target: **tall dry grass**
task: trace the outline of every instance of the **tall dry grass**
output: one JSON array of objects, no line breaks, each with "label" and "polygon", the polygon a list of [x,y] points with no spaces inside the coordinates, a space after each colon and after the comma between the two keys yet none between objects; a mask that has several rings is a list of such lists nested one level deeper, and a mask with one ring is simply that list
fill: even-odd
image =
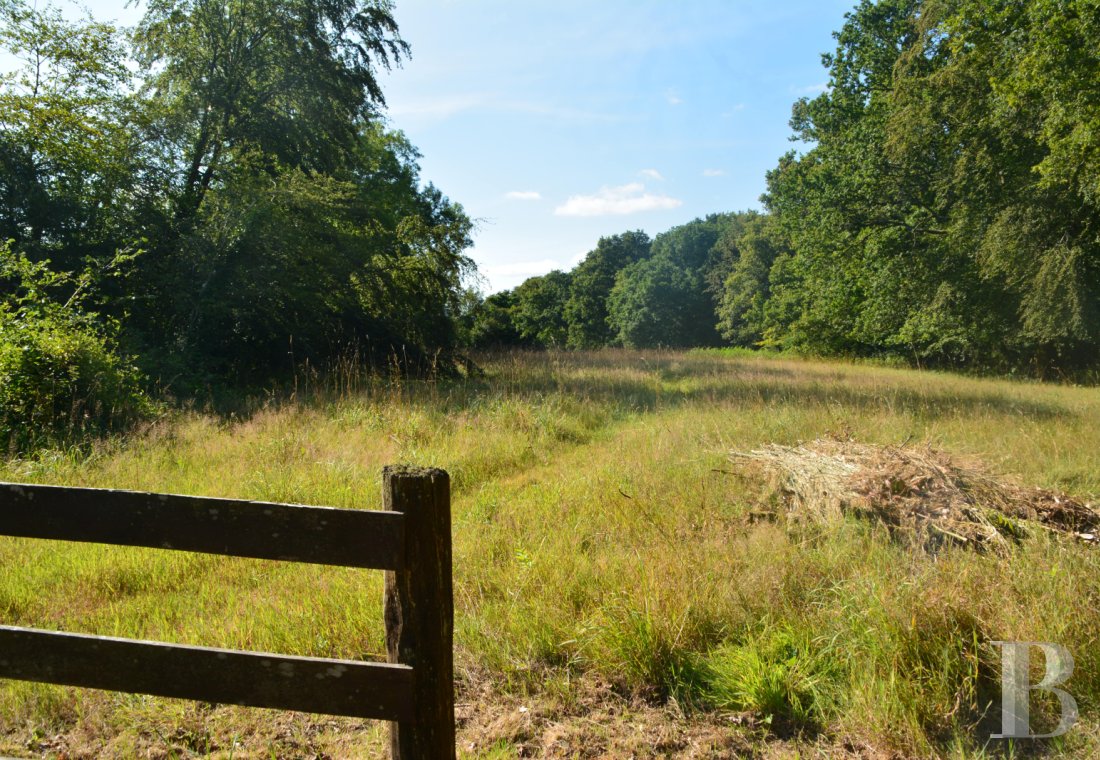
[{"label": "tall dry grass", "polygon": [[[1095,389],[978,379],[867,366],[712,353],[610,352],[481,356],[484,375],[431,383],[353,376],[300,389],[294,401],[270,402],[239,420],[189,413],[88,455],[54,455],[0,465],[0,479],[152,490],[378,509],[380,468],[396,461],[444,467],[453,475],[456,627],[460,701],[488,711],[512,698],[586,708],[595,681],[620,698],[677,705],[684,716],[737,714],[727,731],[748,733],[765,754],[771,746],[862,747],[909,756],[966,756],[1007,751],[986,738],[997,729],[987,708],[997,699],[998,640],[1055,641],[1069,647],[1078,664],[1069,688],[1081,705],[1082,721],[1064,740],[1039,747],[1044,753],[1077,757],[1100,754],[1100,560],[1095,551],[1045,538],[1029,542],[1007,558],[952,550],[934,556],[893,543],[885,532],[858,521],[827,529],[753,521],[761,504],[776,500],[764,481],[731,468],[726,452],[841,433],[866,442],[926,441],[948,451],[981,458],[1003,476],[1088,497],[1100,491],[1100,393]],[[8,624],[325,656],[358,657],[383,653],[381,573],[0,538],[0,620]],[[372,756],[382,748],[380,726],[8,682],[0,686],[0,752],[28,755],[194,757]],[[509,756],[509,738],[467,736],[471,755]],[[1035,730],[1054,723],[1053,703],[1035,699]]]}]

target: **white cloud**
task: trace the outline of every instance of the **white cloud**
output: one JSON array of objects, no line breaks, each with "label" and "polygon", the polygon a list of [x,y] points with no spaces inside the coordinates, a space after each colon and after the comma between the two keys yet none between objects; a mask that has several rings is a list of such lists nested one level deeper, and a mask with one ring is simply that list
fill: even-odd
[{"label": "white cloud", "polygon": [[644,169],[639,172],[639,176],[645,177],[653,180],[662,181],[664,178],[660,172],[655,169]]},{"label": "white cloud", "polygon": [[506,193],[505,197],[510,200],[531,201],[537,201],[542,199],[541,193],[537,191],[513,191]]},{"label": "white cloud", "polygon": [[669,104],[674,106],[682,104],[684,101],[675,90],[670,89],[666,91],[665,96],[666,100]]},{"label": "white cloud", "polygon": [[592,217],[597,216],[624,215],[649,211],[674,209],[682,205],[682,201],[673,197],[645,192],[645,186],[641,183],[631,183],[626,185],[611,187],[604,187],[595,195],[577,195],[569,197],[565,203],[555,209],[554,213],[558,216]]},{"label": "white cloud", "polygon": [[719,169],[711,169],[707,168],[709,169],[704,169],[702,173],[704,177],[718,177],[725,176],[726,174],[725,170]]}]

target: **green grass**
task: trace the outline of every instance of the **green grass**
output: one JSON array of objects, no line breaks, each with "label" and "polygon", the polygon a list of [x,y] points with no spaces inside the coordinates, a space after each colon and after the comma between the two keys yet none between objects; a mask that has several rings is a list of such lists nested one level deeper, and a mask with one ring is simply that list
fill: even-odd
[{"label": "green grass", "polygon": [[[381,466],[399,462],[445,467],[453,477],[458,701],[486,714],[507,704],[551,705],[563,721],[610,700],[673,707],[685,724],[708,719],[764,754],[852,745],[908,755],[957,757],[999,753],[985,708],[999,697],[999,640],[1054,641],[1069,647],[1078,666],[1067,688],[1078,699],[1083,719],[1064,741],[1029,748],[1074,758],[1100,754],[1100,554],[1082,547],[1036,538],[1007,559],[952,550],[935,558],[892,542],[873,526],[855,521],[827,531],[751,521],[748,514],[775,498],[764,481],[735,469],[727,451],[843,433],[867,442],[925,441],[959,455],[976,456],[1007,477],[1088,497],[1100,492],[1100,390],[980,379],[879,367],[736,354],[609,351],[589,354],[519,354],[483,358],[485,377],[428,385],[365,381],[357,388],[263,408],[241,420],[187,413],[88,455],[54,455],[0,465],[0,479],[151,490],[378,509]],[[381,573],[0,538],[0,622],[12,624],[321,656],[358,657],[382,653]],[[0,753],[23,755],[198,757],[372,756],[382,751],[381,725],[5,682],[0,686]],[[515,741],[474,721],[460,729],[460,747],[471,756],[515,757]],[[1034,728],[1053,727],[1052,704],[1035,699]]]}]

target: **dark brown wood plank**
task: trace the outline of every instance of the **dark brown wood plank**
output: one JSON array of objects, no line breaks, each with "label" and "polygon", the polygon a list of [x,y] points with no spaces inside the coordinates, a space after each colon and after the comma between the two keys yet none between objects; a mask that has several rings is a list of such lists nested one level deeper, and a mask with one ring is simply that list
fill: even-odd
[{"label": "dark brown wood plank", "polygon": [[381,569],[397,569],[404,566],[404,517],[392,512],[340,509],[125,491],[0,483],[0,535],[149,547],[267,559]]},{"label": "dark brown wood plank", "polygon": [[298,657],[176,645],[0,626],[0,678],[5,678],[220,703],[387,720],[407,720],[413,718],[413,668],[394,664]]},{"label": "dark brown wood plank", "polygon": [[454,710],[452,552],[449,477],[444,470],[386,466],[383,472],[384,507],[405,514],[408,544],[407,569],[386,573],[384,603],[389,660],[413,666],[417,674],[415,699],[417,708],[414,719],[391,724],[391,753],[395,760],[455,760],[455,729]]}]

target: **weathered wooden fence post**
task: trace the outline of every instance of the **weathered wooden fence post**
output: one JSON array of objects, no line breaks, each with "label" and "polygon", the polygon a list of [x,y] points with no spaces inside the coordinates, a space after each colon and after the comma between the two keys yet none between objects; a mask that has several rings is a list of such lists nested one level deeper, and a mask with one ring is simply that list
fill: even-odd
[{"label": "weathered wooden fence post", "polygon": [[388,657],[390,662],[413,666],[415,715],[412,720],[391,723],[391,746],[393,758],[403,760],[454,760],[455,753],[453,649],[453,616],[451,529],[449,476],[444,470],[397,467],[385,467],[383,474],[384,509],[405,514],[405,560],[402,570],[385,572],[385,616]]}]

